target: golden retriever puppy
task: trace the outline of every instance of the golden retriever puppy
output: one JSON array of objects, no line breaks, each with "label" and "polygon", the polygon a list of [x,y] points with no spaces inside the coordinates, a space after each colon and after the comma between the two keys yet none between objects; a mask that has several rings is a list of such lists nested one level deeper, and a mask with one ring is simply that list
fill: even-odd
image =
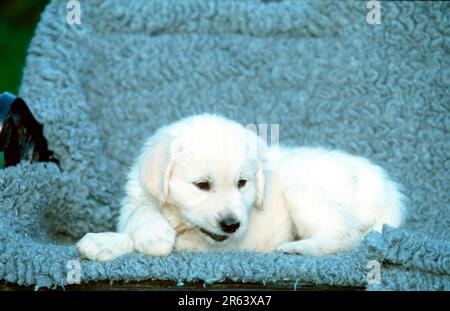
[{"label": "golden retriever puppy", "polygon": [[109,260],[128,252],[138,252],[154,256],[165,256],[174,251],[210,251],[249,250],[265,252],[276,251],[309,255],[329,254],[352,250],[369,230],[381,230],[383,223],[396,227],[401,224],[405,213],[402,194],[382,169],[363,158],[332,150],[302,147],[296,148],[274,147],[270,148],[252,131],[235,122],[216,115],[203,114],[186,118],[160,129],[148,139],[130,171],[116,232],[98,233],[89,233],[78,242],[77,247],[83,256],[93,260]]}]

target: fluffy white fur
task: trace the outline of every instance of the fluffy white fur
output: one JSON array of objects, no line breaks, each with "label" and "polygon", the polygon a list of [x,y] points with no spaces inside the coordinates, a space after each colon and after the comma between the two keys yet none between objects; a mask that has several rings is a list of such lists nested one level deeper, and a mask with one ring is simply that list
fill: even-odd
[{"label": "fluffy white fur", "polygon": [[[236,122],[218,116],[205,114],[186,118],[158,130],[145,144],[130,172],[116,233],[89,233],[78,242],[77,246],[82,255],[90,259],[104,261],[134,251],[155,256],[165,256],[174,251],[225,251],[239,249],[267,252],[276,251],[309,255],[323,255],[351,250],[372,229],[380,231],[384,223],[396,227],[401,224],[405,213],[402,197],[396,184],[390,180],[382,169],[363,158],[336,151],[319,148],[267,148],[257,135]],[[230,218],[240,225],[235,232],[225,232],[220,222]],[[209,189],[199,188],[207,182]]]}]

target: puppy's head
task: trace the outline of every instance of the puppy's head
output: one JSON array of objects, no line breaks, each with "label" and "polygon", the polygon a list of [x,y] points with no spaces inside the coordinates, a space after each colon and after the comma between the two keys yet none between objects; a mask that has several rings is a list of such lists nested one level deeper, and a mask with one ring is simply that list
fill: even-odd
[{"label": "puppy's head", "polygon": [[163,206],[169,204],[176,207],[184,220],[189,225],[197,228],[208,241],[220,242],[242,236],[247,230],[249,215],[252,207],[261,208],[262,204],[264,183],[262,161],[265,145],[256,134],[237,123],[215,115],[200,115],[187,118],[159,130],[145,145],[141,160],[141,181],[150,194]]}]

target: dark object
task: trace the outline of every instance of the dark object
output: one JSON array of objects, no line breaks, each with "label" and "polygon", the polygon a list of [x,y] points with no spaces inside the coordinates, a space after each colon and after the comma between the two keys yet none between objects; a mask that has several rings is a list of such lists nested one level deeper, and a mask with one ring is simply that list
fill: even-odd
[{"label": "dark object", "polygon": [[21,98],[17,97],[5,91],[5,93],[0,94],[0,168],[16,165],[22,160],[37,162],[45,162],[50,161],[58,163],[58,159],[54,158],[53,153],[48,149],[47,142],[43,134],[43,125],[38,123],[25,103]]}]

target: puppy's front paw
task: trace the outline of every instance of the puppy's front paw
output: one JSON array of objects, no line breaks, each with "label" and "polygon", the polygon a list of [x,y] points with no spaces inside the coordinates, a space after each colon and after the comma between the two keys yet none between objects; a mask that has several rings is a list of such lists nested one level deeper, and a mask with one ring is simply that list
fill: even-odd
[{"label": "puppy's front paw", "polygon": [[133,252],[133,242],[130,236],[126,234],[109,232],[105,233],[87,233],[76,245],[82,257],[92,260],[105,261],[111,260],[126,253]]},{"label": "puppy's front paw", "polygon": [[176,232],[169,224],[165,224],[155,228],[154,226],[150,227],[143,225],[138,228],[131,234],[134,241],[134,246],[136,251],[149,255],[154,256],[165,256],[169,255],[172,251],[174,247],[176,238]]}]

